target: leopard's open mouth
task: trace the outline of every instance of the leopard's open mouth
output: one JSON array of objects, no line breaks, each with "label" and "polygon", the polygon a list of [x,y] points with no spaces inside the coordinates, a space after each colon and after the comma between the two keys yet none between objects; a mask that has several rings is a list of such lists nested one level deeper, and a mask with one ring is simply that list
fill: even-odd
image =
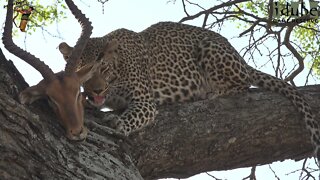
[{"label": "leopard's open mouth", "polygon": [[92,96],[91,94],[89,97],[88,95],[88,100],[90,104],[96,107],[100,107],[104,105],[106,99],[105,96],[94,95]]}]

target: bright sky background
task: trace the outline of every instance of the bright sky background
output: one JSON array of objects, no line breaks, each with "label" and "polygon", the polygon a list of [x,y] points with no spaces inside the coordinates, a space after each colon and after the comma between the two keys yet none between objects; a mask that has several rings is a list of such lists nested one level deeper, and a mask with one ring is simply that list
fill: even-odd
[{"label": "bright sky background", "polygon": [[[92,22],[94,27],[92,37],[97,37],[102,36],[118,28],[125,28],[139,32],[153,24],[162,21],[179,21],[184,15],[183,9],[180,1],[174,3],[167,3],[167,0],[109,0],[105,5],[104,14],[102,14],[102,5],[95,0],[75,0],[75,2]],[[41,59],[52,68],[54,72],[58,72],[64,69],[65,63],[57,47],[63,40],[73,46],[80,34],[80,27],[74,18],[68,18],[62,22],[45,28],[51,33],[62,37],[60,38],[53,38],[45,32],[38,31],[25,37],[25,33],[19,33],[19,37],[15,37],[14,41],[23,48],[26,48],[30,52]],[[1,42],[0,47],[4,52],[7,59],[11,59],[25,78],[27,82],[31,85],[38,83],[42,78],[40,74],[30,66],[6,51]],[[271,166],[281,180],[298,179],[299,172],[289,175],[285,175],[302,167],[302,163],[292,163],[292,161],[287,161],[283,163],[274,163]],[[248,176],[250,172],[250,168],[219,172],[212,172],[211,174],[220,179],[237,180]],[[240,31],[230,24],[223,28],[221,34],[228,38],[235,48],[239,50],[247,43],[232,38],[238,35]],[[267,180],[276,179],[271,170],[267,166],[257,167],[257,180]],[[0,0],[0,22],[2,26],[5,18],[5,9],[3,8],[4,2]],[[212,178],[205,174],[201,174],[188,179],[193,180],[212,180]],[[209,8],[217,1],[199,0],[199,4],[206,4]],[[201,19],[187,23],[199,26],[201,25]],[[262,71],[270,73],[274,72],[271,68],[262,69]],[[298,77],[303,80],[307,72],[306,69],[303,74]],[[197,9],[189,9],[191,14],[200,11]],[[256,61],[265,60],[261,57],[256,57]],[[40,0],[40,2],[47,3],[52,1]],[[303,81],[298,81],[297,84],[302,85]]]}]

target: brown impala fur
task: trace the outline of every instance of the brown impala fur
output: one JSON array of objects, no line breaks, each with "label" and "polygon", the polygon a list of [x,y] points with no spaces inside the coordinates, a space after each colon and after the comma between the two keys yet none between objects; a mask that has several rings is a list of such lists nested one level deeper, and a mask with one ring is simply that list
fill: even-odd
[{"label": "brown impala fur", "polygon": [[55,74],[57,78],[51,81],[47,81],[46,79],[41,80],[37,85],[29,87],[20,93],[19,97],[21,104],[29,104],[38,99],[47,97],[51,106],[58,117],[61,123],[66,130],[66,136],[71,140],[80,140],[84,139],[87,135],[88,131],[84,125],[83,97],[80,92],[80,86],[89,78],[90,78],[96,67],[90,66],[89,68],[85,67],[78,71],[70,75],[66,75],[62,72]]},{"label": "brown impala fur", "polygon": [[80,85],[93,76],[93,73],[99,65],[99,63],[95,62],[82,67],[81,69],[76,72],[76,69],[79,63],[81,54],[91,34],[92,30],[91,22],[85,17],[73,2],[72,0],[65,0],[67,5],[72,13],[82,26],[82,32],[73,51],[72,51],[64,71],[54,74],[52,70],[43,62],[39,59],[15,45],[12,39],[12,26],[13,4],[13,0],[9,0],[8,2],[5,26],[2,39],[5,47],[9,51],[28,63],[41,73],[44,79],[37,84],[26,89],[20,93],[19,97],[22,104],[31,103],[40,98],[48,98],[49,101],[64,128],[65,128],[67,137],[71,140],[82,140],[86,137],[88,132],[84,125],[83,109],[82,96],[80,92]]}]

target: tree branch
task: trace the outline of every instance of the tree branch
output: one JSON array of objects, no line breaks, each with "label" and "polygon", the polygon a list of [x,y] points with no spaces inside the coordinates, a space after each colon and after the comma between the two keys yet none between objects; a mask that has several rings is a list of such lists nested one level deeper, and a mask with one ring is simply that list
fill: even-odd
[{"label": "tree branch", "polygon": [[299,64],[298,68],[293,71],[286,79],[285,77],[285,81],[290,81],[292,85],[294,85],[294,81],[293,80],[297,75],[303,71],[304,67],[304,59],[299,53],[292,45],[290,42],[290,36],[292,31],[294,27],[295,26],[289,26],[286,31],[283,43],[292,53],[297,60],[298,60],[298,64]]},{"label": "tree branch", "polygon": [[[278,63],[275,69],[276,77],[279,71],[282,78],[282,74],[289,74],[285,81],[290,81],[291,84],[295,86],[294,79],[304,68],[304,59],[294,46],[293,42],[290,42],[289,39],[291,35],[292,29],[295,27],[304,28],[307,30],[317,32],[318,30],[314,28],[310,28],[304,27],[301,24],[307,20],[311,20],[313,18],[308,14],[298,18],[286,21],[279,21],[273,20],[273,9],[274,1],[270,0],[266,3],[267,5],[268,16],[266,18],[265,16],[255,12],[249,8],[238,6],[242,3],[245,4],[246,0],[236,0],[223,3],[205,10],[205,9],[194,15],[190,15],[181,19],[180,22],[182,22],[195,19],[202,15],[205,15],[202,27],[205,27],[207,23],[207,17],[209,14],[213,15],[215,19],[211,26],[212,27],[217,24],[228,20],[235,21],[235,19],[245,23],[250,26],[244,32],[240,33],[239,37],[243,36],[249,33],[251,33],[250,37],[253,37],[254,32],[258,29],[259,30],[265,30],[265,33],[262,33],[258,39],[264,38],[267,39],[272,36],[277,36],[280,38],[279,34],[284,30],[286,30],[286,33],[283,39],[278,39],[277,46],[279,51],[282,45],[285,45],[287,49],[291,52],[298,61],[298,65],[297,69],[294,67],[288,70],[290,72],[280,72],[279,60],[282,58],[278,51],[277,59],[275,59]],[[247,47],[253,47],[254,51],[257,50],[259,52],[258,46],[252,46],[256,44],[256,41],[252,42],[250,40]],[[305,51],[307,50],[302,50],[303,53],[309,53]],[[231,9],[231,7],[235,7],[235,10]],[[197,7],[201,5],[196,4]],[[250,53],[251,56],[254,53]]]},{"label": "tree branch", "polygon": [[[185,178],[203,172],[215,170],[227,170],[242,167],[248,167],[270,163],[276,161],[288,159],[300,159],[310,156],[313,152],[309,139],[302,117],[288,100],[281,96],[273,93],[257,90],[252,90],[252,92],[230,97],[207,100],[197,102],[174,105],[160,108],[156,124],[146,128],[142,131],[131,137],[133,144],[133,155],[136,164],[144,178],[149,179],[170,177],[179,178]],[[316,111],[319,107],[320,92],[319,90],[320,86],[309,86],[302,89],[302,93],[308,96],[312,106]]]},{"label": "tree branch", "polygon": [[249,1],[251,0],[233,0],[235,1],[231,1],[224,3],[221,4],[208,9],[203,11],[201,11],[198,13],[197,14],[188,16],[183,18],[179,21],[180,23],[190,20],[200,17],[202,15],[209,14],[214,11],[224,7],[228,7],[233,5],[236,4]]},{"label": "tree branch", "polygon": [[[281,96],[273,93],[255,90],[236,96],[159,107],[159,113],[156,123],[145,128],[142,131],[132,134],[127,141],[103,125],[116,116],[110,113],[87,111],[85,119],[90,132],[85,142],[70,142],[65,138],[64,133],[55,116],[45,101],[39,101],[28,107],[21,105],[1,88],[0,93],[0,179],[143,179],[149,179],[169,177],[183,178],[202,172],[214,170],[224,170],[270,163],[274,161],[288,159],[300,159],[310,156],[313,151],[308,135],[301,117],[289,101]],[[320,86],[309,86],[302,89],[301,93],[306,94],[315,110],[320,108]],[[8,69],[1,69],[1,73]],[[0,79],[0,86],[4,81]],[[0,61],[1,68],[4,62]]]}]

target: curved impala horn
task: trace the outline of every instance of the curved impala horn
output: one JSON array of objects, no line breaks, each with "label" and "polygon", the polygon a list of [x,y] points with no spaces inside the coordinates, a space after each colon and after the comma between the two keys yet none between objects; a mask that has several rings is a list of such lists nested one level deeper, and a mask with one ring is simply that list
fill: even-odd
[{"label": "curved impala horn", "polygon": [[6,19],[5,24],[2,40],[5,48],[11,53],[18,57],[30,65],[38,71],[40,72],[44,79],[52,80],[56,78],[55,77],[53,71],[42,61],[38,58],[26,51],[22,49],[15,44],[12,39],[12,30],[13,4],[13,0],[9,0],[8,2]]},{"label": "curved impala horn", "polygon": [[73,2],[72,0],[65,0],[66,3],[72,13],[81,25],[82,29],[81,35],[76,44],[70,56],[65,68],[65,72],[68,74],[72,73],[76,71],[77,67],[81,60],[80,57],[92,33],[93,26],[92,28],[91,23],[88,18],[85,17],[85,16],[77,7]]}]

